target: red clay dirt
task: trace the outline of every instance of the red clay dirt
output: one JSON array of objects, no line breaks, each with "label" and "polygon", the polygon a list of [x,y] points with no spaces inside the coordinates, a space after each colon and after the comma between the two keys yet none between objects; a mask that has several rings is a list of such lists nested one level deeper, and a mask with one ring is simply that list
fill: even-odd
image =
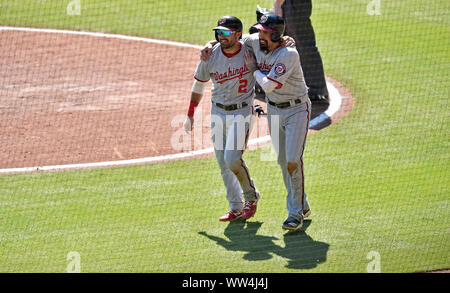
[{"label": "red clay dirt", "polygon": [[[97,162],[139,158],[179,153],[172,145],[171,139],[181,127],[189,102],[194,73],[199,61],[199,49],[92,36],[14,31],[0,31],[0,169]],[[205,118],[202,122],[202,143],[191,146],[191,150],[211,147],[211,141],[208,135],[208,117],[210,110],[210,82],[199,108]],[[340,118],[351,110],[353,103],[350,92],[333,80],[343,95],[343,107],[331,120]],[[268,135],[268,130],[261,123],[268,124],[259,118],[258,123],[250,138]]]}]

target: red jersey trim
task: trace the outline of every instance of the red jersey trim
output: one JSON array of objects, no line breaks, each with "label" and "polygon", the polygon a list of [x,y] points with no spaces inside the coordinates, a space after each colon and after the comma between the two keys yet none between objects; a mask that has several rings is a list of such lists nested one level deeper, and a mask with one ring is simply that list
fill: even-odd
[{"label": "red jersey trim", "polygon": [[194,78],[195,79],[200,82],[208,82],[203,80],[198,79],[195,75]]},{"label": "red jersey trim", "polygon": [[283,85],[283,84],[276,80],[275,80],[272,78],[268,76],[267,77],[268,79],[276,83],[277,83],[277,87],[274,89],[281,89]]}]

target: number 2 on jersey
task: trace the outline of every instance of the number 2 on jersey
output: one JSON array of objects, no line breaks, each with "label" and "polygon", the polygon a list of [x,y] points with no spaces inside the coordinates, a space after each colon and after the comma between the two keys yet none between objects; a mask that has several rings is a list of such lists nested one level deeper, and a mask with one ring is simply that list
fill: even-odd
[{"label": "number 2 on jersey", "polygon": [[247,91],[248,80],[244,79],[240,80],[239,81],[240,85],[238,89],[238,92],[241,93],[246,93]]}]

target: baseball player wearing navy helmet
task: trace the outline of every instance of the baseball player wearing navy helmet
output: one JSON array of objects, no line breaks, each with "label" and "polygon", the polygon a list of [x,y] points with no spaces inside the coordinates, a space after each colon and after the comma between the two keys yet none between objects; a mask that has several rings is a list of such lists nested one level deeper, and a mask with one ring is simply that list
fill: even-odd
[{"label": "baseball player wearing navy helmet", "polygon": [[299,230],[302,226],[303,218],[311,213],[304,187],[304,172],[303,157],[309,124],[311,104],[300,63],[299,55],[295,47],[282,47],[280,39],[284,32],[285,28],[283,17],[269,13],[262,15],[255,27],[259,32],[250,36],[245,43],[253,49],[254,56],[249,49],[245,55],[245,63],[266,94],[269,129],[273,145],[277,154],[278,162],[282,171],[285,187],[287,191],[287,203],[288,217],[281,227],[286,230]]}]

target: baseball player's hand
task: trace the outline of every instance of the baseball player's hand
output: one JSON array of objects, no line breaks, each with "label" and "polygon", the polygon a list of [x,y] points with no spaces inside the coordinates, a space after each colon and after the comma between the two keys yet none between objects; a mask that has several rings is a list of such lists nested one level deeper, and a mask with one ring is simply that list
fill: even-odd
[{"label": "baseball player's hand", "polygon": [[252,51],[246,50],[245,54],[244,55],[244,60],[247,67],[253,75],[254,70],[255,71],[258,70],[256,59]]},{"label": "baseball player's hand", "polygon": [[205,45],[201,51],[200,56],[201,60],[206,62],[209,58],[209,57],[212,53],[212,50],[214,46],[217,42],[218,41],[210,41]]},{"label": "baseball player's hand", "polygon": [[189,134],[192,130],[194,122],[194,118],[192,117],[186,116],[186,118],[183,124],[184,130]]},{"label": "baseball player's hand", "polygon": [[283,36],[282,39],[282,44],[280,44],[284,47],[286,47],[295,46],[296,44],[295,40],[293,38],[289,36]]}]

